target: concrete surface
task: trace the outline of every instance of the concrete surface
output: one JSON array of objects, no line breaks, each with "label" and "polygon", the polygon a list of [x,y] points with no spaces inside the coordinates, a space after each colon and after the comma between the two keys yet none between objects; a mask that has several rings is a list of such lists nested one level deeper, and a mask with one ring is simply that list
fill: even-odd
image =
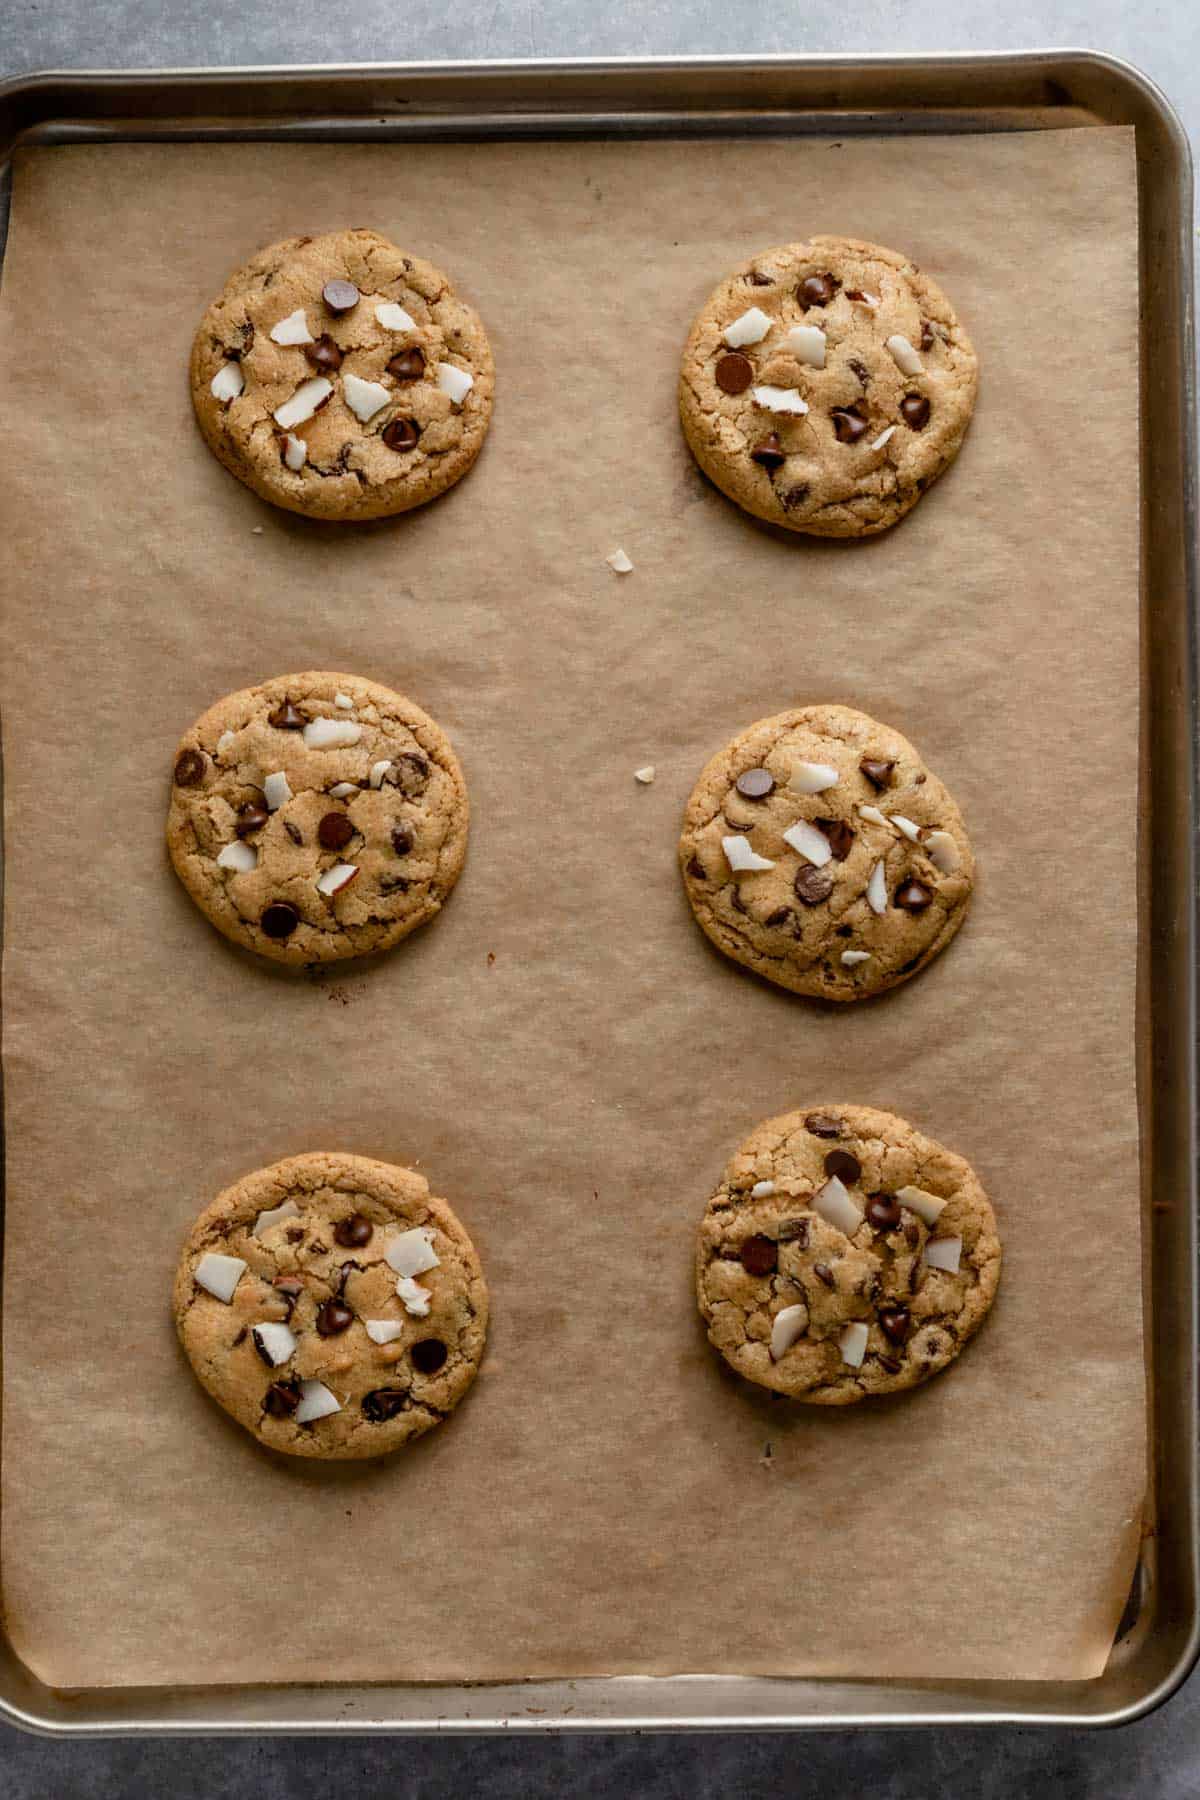
[{"label": "concrete surface", "polygon": [[[1153,1718],[1116,1733],[981,1731],[820,1735],[473,1740],[463,1742],[283,1740],[59,1744],[0,1729],[0,1800],[308,1800],[308,1796],[404,1796],[406,1800],[526,1800],[543,1795],[654,1796],[656,1800],[715,1800],[719,1796],[818,1796],[826,1800],[930,1800],[941,1795],[993,1800],[1053,1793],[1066,1800],[1193,1800],[1200,1792],[1200,1675]],[[1042,6],[961,0],[862,0],[853,6],[821,0],[630,0],[612,7],[576,0],[271,0],[3,0],[0,9],[0,70],[5,76],[52,66],[66,68],[535,56],[763,52],[992,50],[1084,45],[1126,57],[1159,81],[1200,143],[1200,13],[1195,0],[1153,0],[1137,9],[1114,0],[1046,0]]]}]

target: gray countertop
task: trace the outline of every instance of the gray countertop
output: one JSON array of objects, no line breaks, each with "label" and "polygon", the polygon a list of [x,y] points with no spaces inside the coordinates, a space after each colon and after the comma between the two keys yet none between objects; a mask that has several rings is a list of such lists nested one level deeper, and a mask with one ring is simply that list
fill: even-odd
[{"label": "gray countertop", "polygon": [[[222,1740],[56,1743],[0,1729],[0,1800],[106,1800],[144,1795],[183,1800],[296,1800],[312,1795],[384,1792],[419,1799],[549,1795],[648,1795],[693,1800],[738,1794],[848,1796],[887,1800],[948,1795],[1007,1800],[1055,1789],[1060,1800],[1183,1800],[1200,1793],[1200,1675],[1149,1720],[1115,1733],[1016,1730],[753,1735],[439,1741]],[[299,0],[5,0],[0,69],[5,76],[39,69],[581,55],[989,50],[1087,46],[1128,58],[1159,83],[1182,115],[1194,146],[1200,138],[1200,11],[1193,0],[1170,0],[1136,9],[1115,0],[1050,0],[999,7],[976,0],[864,0],[853,8],[827,1],[652,0],[601,8],[582,0],[357,0],[342,6]]]}]

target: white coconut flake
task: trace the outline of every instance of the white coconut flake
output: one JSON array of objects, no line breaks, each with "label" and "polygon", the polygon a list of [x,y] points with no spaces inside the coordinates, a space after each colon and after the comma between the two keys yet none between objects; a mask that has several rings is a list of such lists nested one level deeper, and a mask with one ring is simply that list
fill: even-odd
[{"label": "white coconut flake", "polygon": [[264,1210],[257,1215],[252,1235],[256,1237],[262,1236],[264,1232],[284,1219],[301,1216],[296,1202],[287,1198],[278,1207]]},{"label": "white coconut flake", "polygon": [[832,851],[828,840],[822,832],[808,822],[801,820],[783,832],[783,839],[810,863],[817,867],[822,867],[831,859]]},{"label": "white coconut flake", "polygon": [[277,810],[293,797],[285,772],[273,772],[266,776],[263,783],[263,789],[267,807],[269,811]]},{"label": "white coconut flake", "polygon": [[391,390],[379,383],[366,380],[352,373],[345,373],[342,381],[343,395],[348,407],[363,424],[367,423],[391,398]]},{"label": "white coconut flake", "polygon": [[331,797],[342,799],[347,799],[359,791],[357,783],[346,781],[334,784],[329,791]]},{"label": "white coconut flake", "polygon": [[216,858],[217,866],[235,872],[248,873],[258,866],[258,853],[254,847],[240,840],[235,839],[223,848]]},{"label": "white coconut flake", "polygon": [[824,791],[837,784],[839,777],[838,772],[834,767],[801,760],[795,763],[789,781],[789,786],[795,791],[802,794],[811,794]]},{"label": "white coconut flake", "polygon": [[272,1321],[263,1321],[251,1328],[253,1338],[274,1368],[285,1364],[295,1352],[297,1340],[286,1323]]},{"label": "white coconut flake", "polygon": [[220,735],[216,744],[216,755],[223,755],[236,743],[236,737],[234,732],[227,730]]},{"label": "white coconut flake", "polygon": [[397,1340],[402,1337],[406,1329],[403,1322],[378,1319],[365,1319],[364,1324],[368,1337],[377,1344],[383,1345]]},{"label": "white coconut flake", "polygon": [[846,950],[841,953],[841,963],[847,967],[856,967],[871,959],[871,953],[862,951]]},{"label": "white coconut flake", "polygon": [[896,425],[892,425],[885,428],[883,432],[873,441],[870,447],[873,450],[879,450],[883,448],[897,429]]},{"label": "white coconut flake", "polygon": [[417,329],[417,323],[403,307],[394,302],[382,302],[375,306],[375,316],[384,329],[392,331],[412,331]]},{"label": "white coconut flake", "polygon": [[962,1237],[955,1236],[929,1240],[925,1247],[923,1259],[928,1266],[950,1273],[959,1273],[962,1247]]},{"label": "white coconut flake", "polygon": [[195,1282],[216,1298],[227,1304],[231,1301],[239,1281],[247,1266],[243,1259],[217,1253],[205,1253],[198,1262],[193,1273]]},{"label": "white coconut flake", "polygon": [[440,1260],[432,1246],[433,1231],[428,1227],[418,1227],[395,1236],[385,1246],[385,1258],[391,1268],[401,1277],[411,1277],[440,1266]]},{"label": "white coconut flake", "polygon": [[787,335],[786,342],[789,349],[805,364],[822,370],[825,366],[826,352],[826,335],[822,328],[815,326],[801,325],[792,328]]},{"label": "white coconut flake", "polygon": [[903,833],[905,837],[914,843],[920,842],[920,828],[912,821],[903,815],[893,814],[890,818],[890,822]]},{"label": "white coconut flake", "polygon": [[283,459],[287,468],[294,472],[299,472],[304,467],[307,457],[307,441],[298,438],[289,432],[284,439],[284,454]]},{"label": "white coconut flake", "polygon": [[291,1416],[296,1423],[305,1425],[342,1410],[340,1403],[328,1387],[318,1380],[305,1380],[300,1382],[301,1398],[298,1407]]},{"label": "white coconut flake", "polygon": [[756,1200],[766,1198],[774,1195],[776,1188],[776,1183],[768,1178],[755,1183],[751,1190],[751,1198]]},{"label": "white coconut flake", "polygon": [[960,865],[961,859],[957,843],[951,834],[942,830],[933,830],[922,833],[922,843],[935,867],[942,873],[949,874],[956,872]]},{"label": "white coconut flake", "polygon": [[868,1341],[868,1327],[864,1322],[850,1322],[842,1331],[838,1340],[840,1352],[845,1365],[855,1368],[860,1367],[864,1359]]},{"label": "white coconut flake", "polygon": [[448,396],[454,405],[460,406],[474,385],[474,379],[472,375],[454,365],[440,361],[436,366],[437,387]]},{"label": "white coconut flake", "polygon": [[328,718],[320,717],[310,721],[304,726],[302,734],[306,747],[314,750],[349,746],[357,743],[362,735],[362,728],[358,723]]},{"label": "white coconut flake", "polygon": [[334,695],[334,704],[338,707],[344,710],[353,710],[355,703],[351,697],[343,693],[339,692]]},{"label": "white coconut flake", "polygon": [[809,410],[808,403],[804,400],[797,389],[766,385],[751,388],[752,397],[755,403],[765,410],[780,414],[805,415]]},{"label": "white coconut flake", "polygon": [[725,343],[732,348],[738,348],[760,342],[771,328],[771,319],[758,307],[751,307],[727,326],[723,333]]},{"label": "white coconut flake", "polygon": [[281,429],[289,432],[296,426],[303,423],[313,416],[333,392],[333,384],[326,377],[314,377],[301,384],[290,399],[275,410],[272,416]]},{"label": "white coconut flake", "polygon": [[887,897],[884,864],[881,860],[876,863],[869,880],[866,892],[868,904],[876,915],[882,916],[887,907]]},{"label": "white coconut flake", "polygon": [[872,823],[891,829],[892,821],[876,807],[870,804],[860,804],[858,810],[861,817]]},{"label": "white coconut flake", "polygon": [[908,339],[902,335],[897,334],[886,339],[886,346],[900,370],[906,375],[915,376],[923,373],[923,366],[920,357]]},{"label": "white coconut flake", "polygon": [[227,404],[242,394],[245,385],[244,376],[238,361],[226,361],[211,379],[210,391],[217,400]]},{"label": "white coconut flake", "polygon": [[809,1318],[808,1307],[803,1303],[796,1303],[781,1310],[773,1319],[770,1347],[771,1361],[778,1361],[785,1353],[806,1331]]},{"label": "white coconut flake", "polygon": [[288,346],[304,345],[314,341],[309,331],[304,308],[299,308],[277,323],[271,330],[269,335],[272,341],[279,345]]},{"label": "white coconut flake", "polygon": [[838,1177],[832,1175],[812,1199],[812,1207],[828,1223],[848,1236],[852,1235],[862,1223],[863,1215]]},{"label": "white coconut flake", "polygon": [[748,839],[743,835],[722,836],[722,846],[731,870],[736,873],[771,869],[775,866],[774,862],[757,854],[751,847]]},{"label": "white coconut flake", "polygon": [[906,1186],[896,1191],[896,1197],[900,1204],[916,1214],[925,1224],[931,1227],[935,1225],[947,1202],[915,1186]]},{"label": "white coconut flake", "polygon": [[403,1275],[396,1283],[396,1292],[406,1310],[411,1316],[424,1317],[429,1314],[431,1297],[428,1290],[424,1288],[415,1280]]},{"label": "white coconut flake", "polygon": [[652,783],[655,777],[656,770],[654,765],[646,765],[634,771],[634,779],[644,786]]},{"label": "white coconut flake", "polygon": [[381,759],[372,765],[369,776],[369,784],[371,788],[377,790],[381,788],[385,777],[388,771],[393,765],[391,759]]},{"label": "white coconut flake", "polygon": [[634,564],[623,548],[619,547],[605,557],[606,562],[617,574],[626,574],[633,571]]},{"label": "white coconut flake", "polygon": [[359,866],[347,863],[338,863],[322,873],[317,879],[315,884],[319,892],[326,897],[332,897],[352,883],[359,873]]}]

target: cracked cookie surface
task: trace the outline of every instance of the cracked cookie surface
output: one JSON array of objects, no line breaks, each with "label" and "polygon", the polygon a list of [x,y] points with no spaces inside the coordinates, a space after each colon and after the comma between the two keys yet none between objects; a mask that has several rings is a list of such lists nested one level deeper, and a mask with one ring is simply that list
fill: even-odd
[{"label": "cracked cookie surface", "polygon": [[707,1208],[698,1236],[696,1273],[698,1303],[712,1343],[738,1375],[776,1392],[813,1404],[840,1405],[917,1386],[947,1366],[977,1330],[993,1301],[1000,1277],[1001,1249],[991,1204],[971,1166],[894,1114],[829,1102],[760,1123],[737,1150]]},{"label": "cracked cookie surface", "polygon": [[469,811],[464,777],[442,729],[412,701],[374,682],[347,674],[309,672],[279,677],[228,696],[206,711],[185,734],[176,752],[167,828],[168,849],[177,874],[199,907],[224,936],[266,957],[296,965],[335,961],[388,949],[436,914],[458,878],[466,853]]},{"label": "cracked cookie surface", "polygon": [[[348,1154],[310,1152],[256,1171],[233,1184],[201,1212],[189,1234],[174,1282],[173,1313],[184,1350],[201,1384],[217,1402],[264,1445],[291,1455],[338,1460],[377,1457],[432,1429],[459,1403],[474,1378],[482,1356],[488,1321],[488,1295],[474,1246],[449,1205],[431,1194],[426,1179],[411,1170]],[[207,1281],[232,1290],[226,1300],[203,1284]],[[398,1276],[398,1267],[415,1267],[417,1276]]]},{"label": "cracked cookie surface", "polygon": [[494,388],[494,363],[481,319],[440,270],[370,230],[352,230],[274,243],[233,274],[200,323],[191,353],[190,380],[195,412],[205,440],[223,465],[264,499],[288,510],[334,522],[397,514],[437,497],[466,474],[481,449],[490,421]]},{"label": "cracked cookie surface", "polygon": [[678,853],[688,900],[705,934],[724,954],[792,992],[838,1001],[866,999],[898,985],[927,965],[953,939],[965,916],[973,888],[974,859],[960,812],[942,784],[903,735],[846,706],[816,704],[762,719],[741,733],[706,765],[688,803]]},{"label": "cracked cookie surface", "polygon": [[972,344],[938,285],[897,251],[838,236],[819,236],[761,252],[717,286],[691,328],[682,362],[678,397],[684,434],[701,468],[724,493],[753,515],[796,532],[854,538],[883,531],[904,515],[956,456],[974,409],[978,367]]}]

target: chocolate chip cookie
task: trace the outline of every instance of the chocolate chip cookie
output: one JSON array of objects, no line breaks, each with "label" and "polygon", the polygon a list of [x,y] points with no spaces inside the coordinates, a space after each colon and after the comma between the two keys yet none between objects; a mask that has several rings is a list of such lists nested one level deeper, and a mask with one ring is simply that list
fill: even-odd
[{"label": "chocolate chip cookie", "polygon": [[180,1341],[202,1386],[263,1444],[292,1455],[338,1460],[379,1456],[432,1429],[457,1405],[474,1379],[482,1356],[488,1320],[488,1296],[475,1247],[447,1202],[431,1195],[426,1179],[410,1170],[348,1154],[310,1152],[242,1177],[202,1211],[189,1234],[174,1283],[173,1308]]},{"label": "chocolate chip cookie", "polygon": [[684,353],[678,394],[686,439],[702,469],[719,488],[749,513],[791,530],[823,536],[858,537],[883,531],[904,515],[956,456],[970,421],[977,389],[977,360],[970,341],[941,289],[902,254],[870,243],[831,235],[761,252],[717,287],[694,322]]},{"label": "chocolate chip cookie", "polygon": [[919,1385],[948,1365],[978,1329],[996,1294],[1002,1254],[991,1204],[969,1164],[893,1114],[857,1106],[824,1104],[765,1121],[739,1146],[710,1202],[699,1231],[696,1272],[698,1301],[711,1341],[735,1371],[754,1383],[811,1404],[841,1405]]},{"label": "chocolate chip cookie", "polygon": [[389,948],[437,913],[461,872],[467,844],[468,802],[462,771],[449,742],[434,721],[409,699],[359,676],[313,672],[275,678],[222,699],[195,721],[176,751],[167,828],[168,849],[177,874],[199,907],[226,937],[262,955],[297,965],[340,960]]},{"label": "chocolate chip cookie", "polygon": [[491,417],[494,383],[493,357],[480,318],[441,271],[369,230],[351,230],[275,243],[234,273],[203,317],[192,348],[190,379],[195,412],[206,442],[224,466],[268,502],[314,518],[345,522],[400,513],[441,495],[467,472],[480,451]]},{"label": "chocolate chip cookie", "polygon": [[901,733],[843,705],[819,705],[795,709],[756,722],[708,762],[688,803],[678,855],[688,898],[703,931],[724,954],[792,992],[843,1002],[868,998],[908,980],[950,942],[962,923],[973,890],[974,860],[961,815],[946,790]]}]

